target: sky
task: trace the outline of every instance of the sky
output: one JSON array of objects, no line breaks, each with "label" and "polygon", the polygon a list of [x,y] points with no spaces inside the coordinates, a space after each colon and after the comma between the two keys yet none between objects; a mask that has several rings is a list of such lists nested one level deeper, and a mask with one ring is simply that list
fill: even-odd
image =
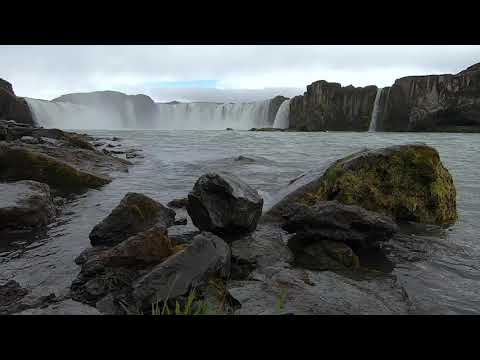
[{"label": "sky", "polygon": [[67,93],[106,90],[115,90],[130,94],[147,94],[156,101],[204,101],[227,102],[261,100],[278,95],[290,97],[304,92],[307,85],[318,80],[326,80],[348,85],[360,86],[375,85],[382,87],[391,85],[395,79],[410,75],[456,73],[475,63],[480,62],[480,46],[393,46],[379,45],[375,46],[277,45],[240,46],[206,45],[185,46],[165,45],[146,46],[76,45],[69,46],[21,45],[15,46],[0,46],[0,77],[12,83],[17,95],[49,100]]}]

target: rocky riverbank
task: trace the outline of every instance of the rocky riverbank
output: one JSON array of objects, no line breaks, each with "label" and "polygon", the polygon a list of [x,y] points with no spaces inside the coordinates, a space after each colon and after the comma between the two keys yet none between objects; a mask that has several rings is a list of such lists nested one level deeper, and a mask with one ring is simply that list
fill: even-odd
[{"label": "rocky riverbank", "polygon": [[[426,145],[414,144],[352,154],[328,166],[294,179],[274,207],[264,208],[263,200],[256,190],[237,177],[223,171],[205,174],[196,181],[188,197],[173,200],[166,206],[142,194],[128,193],[104,220],[91,228],[90,246],[75,259],[81,270],[71,285],[69,294],[55,303],[41,304],[47,313],[56,313],[81,302],[80,313],[125,314],[155,314],[166,312],[221,314],[401,314],[416,313],[415,305],[404,286],[386,267],[394,267],[421,255],[426,243],[404,236],[402,229],[409,221],[447,227],[456,220],[455,188],[436,151]],[[27,310],[16,307],[24,313],[37,313],[44,310]],[[389,170],[384,168],[385,161],[397,165]],[[407,199],[419,198],[415,205]],[[387,198],[389,192],[397,197]]]}]

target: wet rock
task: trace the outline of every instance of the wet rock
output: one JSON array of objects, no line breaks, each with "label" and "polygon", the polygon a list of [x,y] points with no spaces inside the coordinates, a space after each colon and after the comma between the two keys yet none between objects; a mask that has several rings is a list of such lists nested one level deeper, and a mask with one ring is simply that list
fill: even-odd
[{"label": "wet rock", "polygon": [[256,227],[262,212],[263,200],[254,189],[249,186],[233,175],[222,173],[209,173],[202,176],[198,179],[188,197],[187,211],[195,226],[202,230],[209,231],[221,235],[236,234],[252,232]]},{"label": "wet rock", "polygon": [[319,241],[310,235],[306,236],[300,233],[292,237],[287,244],[295,255],[295,265],[312,270],[332,270],[357,269],[360,264],[358,257],[349,246],[342,242],[323,239]]},{"label": "wet rock", "polygon": [[358,206],[342,204],[336,201],[320,201],[311,206],[309,206],[297,203],[293,203],[285,207],[282,213],[284,221],[283,228],[291,233],[298,232],[304,233],[303,237],[321,240],[326,239],[348,243],[351,247],[362,248],[374,246],[376,243],[389,240],[398,230],[397,226],[389,217],[366,210]]},{"label": "wet rock", "polygon": [[177,198],[179,199],[175,199],[167,203],[167,206],[173,208],[186,208],[188,203],[188,198]]},{"label": "wet rock", "polygon": [[154,225],[158,225],[166,229],[174,224],[175,218],[175,211],[165,207],[160,203],[142,194],[136,193],[128,193],[121,201],[119,205],[101,222],[94,227],[89,236],[92,246],[104,245],[112,246],[125,240],[132,235],[146,230]]},{"label": "wet rock", "polygon": [[181,217],[177,219],[176,219],[174,224],[177,225],[187,225],[188,222],[186,217]]},{"label": "wet rock", "polygon": [[111,248],[101,254],[102,263],[106,266],[114,267],[123,266],[135,266],[153,263],[159,263],[173,254],[174,245],[168,236],[164,228],[157,226],[153,226],[152,228],[133,236]]},{"label": "wet rock", "polygon": [[31,229],[44,227],[50,223],[55,215],[55,208],[48,185],[33,181],[20,181],[12,183],[0,183],[0,230],[9,229]]},{"label": "wet rock", "polygon": [[394,277],[386,276],[368,280],[354,280],[329,271],[311,271],[292,267],[285,264],[277,264],[261,269],[261,274],[256,275],[257,279],[263,276],[263,281],[233,281],[228,284],[228,293],[240,303],[240,309],[234,313],[238,315],[254,315],[273,312],[280,313],[290,312],[297,315],[358,314],[409,314],[411,304],[404,290]]},{"label": "wet rock", "polygon": [[29,136],[22,136],[20,140],[25,143],[32,144],[38,144],[40,142],[38,138],[36,138]]},{"label": "wet rock", "polygon": [[260,224],[256,231],[237,240],[231,243],[232,260],[231,279],[247,279],[254,269],[271,265],[280,262],[288,263],[293,261],[293,254],[286,244],[288,234],[277,225],[273,224]]},{"label": "wet rock", "polygon": [[290,185],[292,191],[275,205],[269,212],[270,215],[279,215],[284,207],[294,202],[302,203],[310,206],[319,201],[325,201],[336,200],[347,205],[358,205],[368,210],[380,213],[389,216],[398,221],[410,221],[422,223],[441,225],[451,225],[457,220],[456,201],[456,190],[451,175],[441,162],[438,152],[433,148],[423,144],[409,144],[405,145],[393,146],[376,150],[365,150],[348,156],[335,162],[331,165],[317,177],[308,176],[301,178]]},{"label": "wet rock", "polygon": [[231,128],[226,128],[227,131],[232,131],[235,129]]},{"label": "wet rock", "polygon": [[21,299],[28,294],[27,290],[21,287],[19,283],[13,280],[11,280],[6,283],[0,286],[0,309],[8,306],[13,304]]},{"label": "wet rock", "polygon": [[80,170],[74,166],[66,162],[56,158],[31,149],[2,142],[0,145],[0,179],[10,181],[28,179],[46,183],[51,186],[80,188],[85,187],[97,188],[108,183],[112,180],[104,175],[95,174],[84,170]]},{"label": "wet rock", "polygon": [[28,309],[15,314],[13,315],[101,315],[101,313],[95,308],[70,299],[52,304],[44,308],[38,308]]},{"label": "wet rock", "polygon": [[203,232],[194,238],[193,242],[183,250],[170,257],[166,260],[153,268],[150,272],[139,279],[133,285],[133,296],[140,305],[148,307],[157,300],[173,299],[179,296],[186,294],[190,289],[200,285],[210,276],[216,275],[222,278],[228,277],[230,270],[230,250],[228,246],[224,241],[213,234],[205,232]]}]

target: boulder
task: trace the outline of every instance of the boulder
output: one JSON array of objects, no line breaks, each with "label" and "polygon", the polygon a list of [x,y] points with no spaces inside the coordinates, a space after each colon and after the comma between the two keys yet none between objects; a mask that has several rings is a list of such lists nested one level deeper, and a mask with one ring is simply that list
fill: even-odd
[{"label": "boulder", "polygon": [[92,246],[103,245],[111,246],[122,242],[133,235],[146,230],[154,225],[158,225],[166,229],[174,224],[175,218],[175,212],[156,201],[142,194],[136,193],[127,193],[120,203],[107,217],[94,227],[89,236]]},{"label": "boulder", "polygon": [[70,188],[85,187],[96,188],[108,183],[112,180],[105,176],[78,169],[74,166],[64,161],[37,151],[25,147],[13,145],[9,143],[0,142],[0,180],[7,181],[28,179],[46,183],[51,186]]},{"label": "boulder", "polygon": [[237,234],[250,232],[254,231],[262,212],[263,200],[254,189],[249,186],[233,175],[224,173],[209,173],[202,176],[198,179],[188,197],[187,211],[195,226],[202,230],[209,231],[219,235]]},{"label": "boulder", "polygon": [[102,263],[106,266],[135,266],[153,263],[159,263],[173,254],[174,245],[168,236],[166,230],[159,226],[153,226],[152,228],[128,238],[128,239],[107,250],[101,254]]},{"label": "boulder", "polygon": [[184,295],[191,289],[200,285],[211,276],[218,276],[224,278],[228,276],[230,272],[230,248],[223,240],[211,233],[203,232],[193,239],[192,243],[183,250],[170,257],[160,264],[156,266],[148,273],[134,282],[132,295],[136,302],[144,306],[150,307],[151,304],[157,301],[162,301]]},{"label": "boulder", "polygon": [[398,230],[397,225],[389,217],[372,212],[355,205],[348,205],[342,204],[337,201],[320,201],[311,206],[295,203],[291,204],[284,209],[283,216],[285,222],[283,228],[288,231],[293,233],[300,232],[311,234],[311,238],[323,239],[327,239],[346,243],[356,248],[368,248],[378,242],[389,240]]},{"label": "boulder", "polygon": [[44,227],[51,222],[56,213],[49,186],[45,184],[33,181],[20,181],[12,183],[0,183],[0,230],[11,229],[31,229]]},{"label": "boulder", "polygon": [[0,309],[5,308],[15,303],[24,297],[28,294],[28,290],[21,287],[19,283],[13,280],[11,280],[0,286]]},{"label": "boulder", "polygon": [[358,205],[368,210],[380,213],[399,221],[410,221],[420,223],[443,225],[451,225],[457,220],[456,201],[456,190],[450,173],[443,165],[437,151],[433,148],[423,144],[408,144],[388,147],[376,150],[364,150],[341,159],[328,166],[325,171],[317,172],[298,178],[289,186],[290,192],[273,206],[267,213],[272,216],[281,216],[286,207],[295,202],[311,206],[320,201],[328,201],[335,200],[348,205]]}]

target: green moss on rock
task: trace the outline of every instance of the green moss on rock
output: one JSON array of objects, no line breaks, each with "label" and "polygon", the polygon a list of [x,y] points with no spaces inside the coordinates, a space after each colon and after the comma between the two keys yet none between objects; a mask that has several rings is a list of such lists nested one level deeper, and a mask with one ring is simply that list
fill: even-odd
[{"label": "green moss on rock", "polygon": [[390,216],[397,220],[413,221],[423,223],[442,225],[451,225],[457,220],[456,201],[456,191],[452,178],[447,169],[443,165],[436,149],[420,144],[396,146],[373,151],[364,151],[347,157],[336,162],[326,170],[313,191],[303,192],[296,201],[309,205],[321,200],[336,200],[345,204],[362,206],[366,209]]},{"label": "green moss on rock", "polygon": [[80,170],[65,162],[42,153],[29,150],[24,148],[7,145],[0,145],[0,179],[5,180],[18,180],[25,179],[34,180],[46,183],[53,186],[64,187],[86,187],[95,188],[106,184],[112,181],[107,177]]}]

